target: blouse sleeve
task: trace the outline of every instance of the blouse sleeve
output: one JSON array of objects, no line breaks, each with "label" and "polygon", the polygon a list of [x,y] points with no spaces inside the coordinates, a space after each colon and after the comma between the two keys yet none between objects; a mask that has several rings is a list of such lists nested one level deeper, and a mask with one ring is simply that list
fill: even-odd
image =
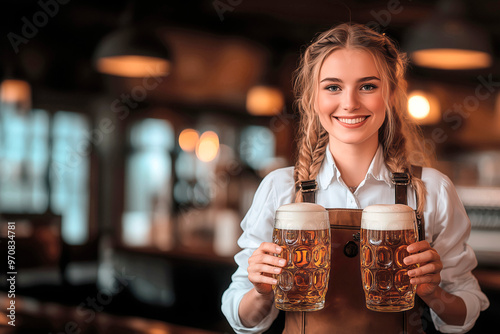
[{"label": "blouse sleeve", "polygon": [[274,221],[274,214],[277,208],[277,202],[273,177],[273,172],[264,178],[256,192],[251,206],[241,224],[243,232],[237,243],[243,249],[235,257],[238,268],[232,277],[232,282],[229,287],[224,293],[222,297],[222,311],[230,324],[236,333],[261,333],[268,329],[276,318],[278,314],[279,310],[273,307],[270,312],[257,326],[250,328],[245,327],[241,322],[238,313],[239,304],[244,295],[253,288],[253,284],[248,280],[248,259],[259,246],[263,242],[270,242],[272,239],[272,232]]},{"label": "blouse sleeve", "polygon": [[[471,271],[478,265],[473,249],[467,243],[470,234],[471,224],[463,205],[452,183],[448,177],[434,170],[427,169],[427,172],[433,174],[433,184],[426,182],[428,189],[426,205],[427,218],[423,215],[430,231],[426,234],[426,238],[438,253],[443,264],[443,269],[441,273],[441,287],[446,291],[462,298],[465,303],[467,311],[465,323],[461,326],[448,325],[443,321],[431,310],[431,315],[436,329],[444,333],[463,333],[469,331],[474,325],[479,315],[480,311],[484,310],[489,306],[489,302]],[[431,187],[436,187],[434,191]]]}]

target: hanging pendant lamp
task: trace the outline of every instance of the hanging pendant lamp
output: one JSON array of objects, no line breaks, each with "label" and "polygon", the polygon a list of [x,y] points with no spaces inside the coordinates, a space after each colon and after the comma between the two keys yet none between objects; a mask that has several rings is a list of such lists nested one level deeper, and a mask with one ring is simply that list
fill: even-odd
[{"label": "hanging pendant lamp", "polygon": [[456,0],[443,0],[438,3],[436,10],[432,16],[409,30],[404,48],[410,55],[412,62],[419,66],[437,69],[454,70],[467,70],[485,68],[492,66],[491,45],[488,34],[485,30],[466,19],[466,10],[464,2]]},{"label": "hanging pendant lamp", "polygon": [[172,56],[170,51],[157,34],[156,30],[142,26],[133,20],[135,7],[132,1],[122,16],[122,22],[119,28],[103,38],[98,45],[94,54],[94,63],[98,71],[105,74],[126,77],[139,77],[166,76],[170,73],[172,65]]},{"label": "hanging pendant lamp", "polygon": [[0,86],[0,103],[4,106],[10,106],[20,114],[26,114],[32,109],[32,88],[25,71],[19,62],[18,62],[13,59],[2,59],[3,63],[5,67],[4,76],[1,81]]}]

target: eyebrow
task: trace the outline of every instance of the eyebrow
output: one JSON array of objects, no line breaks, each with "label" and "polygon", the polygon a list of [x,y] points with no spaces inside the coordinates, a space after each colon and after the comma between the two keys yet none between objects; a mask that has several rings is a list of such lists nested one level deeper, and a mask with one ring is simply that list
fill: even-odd
[{"label": "eyebrow", "polygon": [[[380,79],[378,77],[374,76],[367,76],[369,77],[364,77],[357,80],[357,82],[364,82],[373,80],[377,80],[380,81]],[[331,81],[332,82],[343,82],[341,79],[332,77],[328,77],[323,79],[319,82]]]}]

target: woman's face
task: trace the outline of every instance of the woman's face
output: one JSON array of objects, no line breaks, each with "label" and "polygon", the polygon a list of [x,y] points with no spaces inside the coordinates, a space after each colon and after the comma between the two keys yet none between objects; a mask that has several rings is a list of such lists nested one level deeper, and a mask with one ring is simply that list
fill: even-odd
[{"label": "woman's face", "polygon": [[376,67],[372,55],[366,51],[347,48],[333,51],[325,60],[320,70],[317,100],[317,112],[322,125],[329,134],[330,145],[346,144],[357,145],[378,145],[378,131],[384,121],[386,108],[383,95],[381,77]]}]

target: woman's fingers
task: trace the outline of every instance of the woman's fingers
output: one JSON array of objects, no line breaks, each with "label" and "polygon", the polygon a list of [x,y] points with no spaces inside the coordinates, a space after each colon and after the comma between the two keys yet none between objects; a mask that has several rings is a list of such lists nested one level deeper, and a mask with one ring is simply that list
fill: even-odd
[{"label": "woman's fingers", "polygon": [[[259,272],[255,272],[249,273],[248,277],[250,281],[254,284],[268,284],[273,285],[277,283],[277,281],[272,275],[268,274],[265,273],[267,272]],[[281,270],[281,269],[275,267],[271,267],[276,269]],[[269,269],[271,270],[269,271],[273,270],[275,269]],[[273,274],[277,274],[279,273],[275,273]]]},{"label": "woman's fingers", "polygon": [[[251,256],[248,261],[249,265],[249,271],[251,266],[252,269],[259,270],[253,267],[259,267],[259,265],[264,264],[277,267],[282,267],[286,264],[286,260],[272,254],[278,254],[281,252],[281,248],[278,250],[274,244],[272,244],[273,246],[260,247]],[[277,253],[270,254],[268,251],[277,252]],[[264,271],[267,272],[269,271]]]},{"label": "woman's fingers", "polygon": [[422,240],[408,245],[407,250],[410,253],[415,253],[423,251],[432,248],[427,240]]},{"label": "woman's fingers", "polygon": [[405,257],[403,261],[407,265],[413,265],[418,264],[419,266],[408,271],[408,274],[410,278],[410,283],[417,286],[417,292],[420,296],[432,293],[439,284],[440,284],[441,280],[440,272],[442,271],[443,267],[440,257],[436,250],[432,248],[427,241],[423,240],[412,244],[407,247],[407,251],[412,255]]},{"label": "woman's fingers", "polygon": [[440,262],[440,257],[436,250],[432,248],[428,242],[424,240],[424,241],[417,242],[412,244],[407,247],[407,250],[411,255],[404,258],[404,262],[406,265],[415,264],[424,264],[434,262]]},{"label": "woman's fingers", "polygon": [[430,274],[435,274],[439,273],[442,269],[442,264],[439,262],[433,262],[426,264],[408,271],[408,275],[411,277],[420,276]]},{"label": "woman's fingers", "polygon": [[[282,268],[280,268],[282,265],[284,260],[282,259],[276,258],[280,261],[278,261],[279,266],[277,265],[271,265],[263,263],[257,263],[249,265],[248,270],[249,274],[252,273],[258,273],[273,274],[277,274],[281,273]],[[272,261],[276,263],[276,260]]]},{"label": "woman's fingers", "polygon": [[270,292],[270,287],[265,285],[273,285],[277,283],[277,280],[272,276],[281,273],[281,268],[286,264],[286,260],[274,255],[282,252],[282,248],[275,244],[263,242],[259,247],[252,255],[248,260],[249,265],[247,269],[250,282],[252,282],[258,291],[262,293],[266,293]]},{"label": "woman's fingers", "polygon": [[424,264],[429,263],[440,262],[440,257],[438,253],[434,250],[427,250],[426,252],[411,255],[404,258],[403,262],[407,265],[416,264],[426,265]]},{"label": "woman's fingers", "polygon": [[275,266],[282,267],[286,264],[286,260],[276,256],[267,254],[262,254],[254,257],[249,258],[249,263],[250,267],[252,265],[267,264]]},{"label": "woman's fingers", "polygon": [[437,285],[441,282],[441,278],[439,273],[436,274],[419,276],[415,277],[411,277],[410,282],[410,283],[414,285],[429,284]]},{"label": "woman's fingers", "polygon": [[267,242],[263,242],[254,252],[251,257],[257,256],[263,254],[272,254],[270,255],[276,254],[280,254],[282,250],[282,248],[276,244]]},{"label": "woman's fingers", "polygon": [[279,246],[273,243],[267,242],[263,242],[256,251],[257,252],[274,254],[278,254],[281,253],[282,248]]}]

